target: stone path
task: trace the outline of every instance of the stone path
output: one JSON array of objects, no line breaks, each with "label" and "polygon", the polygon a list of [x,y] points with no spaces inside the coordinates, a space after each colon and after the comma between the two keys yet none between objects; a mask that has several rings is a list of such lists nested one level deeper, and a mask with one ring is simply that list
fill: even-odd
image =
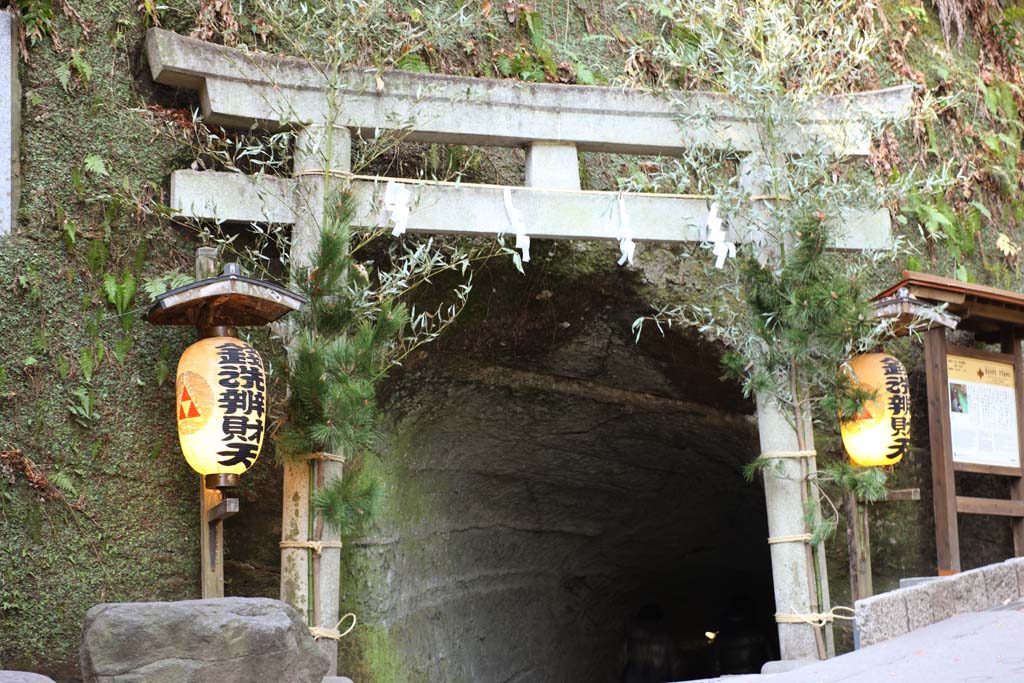
[{"label": "stone path", "polygon": [[970,683],[1024,681],[1024,598],[1005,605],[982,612],[962,614],[905,635],[826,661],[781,674],[736,676],[704,680],[725,683],[874,683],[884,681],[942,683],[966,682]]}]

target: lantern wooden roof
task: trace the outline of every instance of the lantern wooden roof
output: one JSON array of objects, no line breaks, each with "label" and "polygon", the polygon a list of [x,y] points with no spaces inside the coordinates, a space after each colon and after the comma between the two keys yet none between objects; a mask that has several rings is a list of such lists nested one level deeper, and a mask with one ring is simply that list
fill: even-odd
[{"label": "lantern wooden roof", "polygon": [[237,264],[226,264],[222,275],[188,284],[159,295],[144,317],[150,323],[160,325],[190,325],[202,328],[216,326],[260,326],[274,321],[291,311],[301,309],[306,302],[305,297],[272,283],[239,275]]},{"label": "lantern wooden roof", "polygon": [[928,321],[928,326],[940,325],[954,329],[962,329],[974,332],[980,341],[995,341],[1004,330],[1024,330],[1024,294],[922,273],[904,271],[902,281],[877,294],[872,300],[876,309],[876,317],[892,317],[898,319],[897,334],[904,334],[913,319]]}]

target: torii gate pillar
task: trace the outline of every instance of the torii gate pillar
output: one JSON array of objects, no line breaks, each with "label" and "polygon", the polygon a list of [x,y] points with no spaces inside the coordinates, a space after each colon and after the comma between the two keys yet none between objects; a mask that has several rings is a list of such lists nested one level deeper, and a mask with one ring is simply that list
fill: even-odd
[{"label": "torii gate pillar", "polygon": [[[292,236],[292,259],[299,265],[307,265],[318,242],[333,173],[348,173],[351,165],[351,137],[347,128],[310,125],[297,132],[294,153],[294,168],[296,179]],[[340,547],[324,547],[317,558],[307,548],[281,548],[281,599],[299,610],[311,626],[332,631],[337,626],[340,606]],[[340,542],[339,534],[316,518],[311,509],[311,468],[316,468],[315,479],[322,486],[343,476],[343,462],[323,459],[316,461],[297,461],[284,464],[282,519],[282,541],[306,541],[314,538],[319,529],[319,541]],[[318,641],[330,660],[329,676],[337,672],[338,641],[326,638]],[[317,563],[313,586],[309,581],[311,565]]]}]

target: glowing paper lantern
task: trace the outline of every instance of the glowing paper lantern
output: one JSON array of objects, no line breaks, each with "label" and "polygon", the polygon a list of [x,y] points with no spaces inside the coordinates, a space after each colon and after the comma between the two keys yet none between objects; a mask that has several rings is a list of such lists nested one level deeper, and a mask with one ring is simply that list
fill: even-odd
[{"label": "glowing paper lantern", "polygon": [[238,475],[249,469],[258,457],[263,440],[266,408],[265,375],[261,358],[257,351],[245,342],[233,337],[210,337],[196,342],[183,353],[178,364],[176,386],[179,441],[186,460],[193,469],[204,475]]},{"label": "glowing paper lantern", "polygon": [[898,463],[910,450],[910,400],[909,385],[905,369],[898,359],[886,354],[873,353],[857,356],[851,360],[844,369],[861,388],[875,392],[875,398],[865,402],[860,413],[851,420],[841,422],[842,441],[851,461],[859,466],[883,466]]}]

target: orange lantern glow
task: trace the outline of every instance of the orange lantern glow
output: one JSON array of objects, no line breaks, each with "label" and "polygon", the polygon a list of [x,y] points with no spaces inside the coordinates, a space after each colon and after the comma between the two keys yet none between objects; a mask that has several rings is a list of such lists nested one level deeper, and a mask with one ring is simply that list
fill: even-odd
[{"label": "orange lantern glow", "polygon": [[178,364],[176,384],[179,441],[186,460],[193,469],[204,475],[239,475],[251,467],[259,455],[263,440],[266,409],[265,374],[261,357],[255,349],[240,339],[229,337],[210,337],[196,342],[183,353]]},{"label": "orange lantern glow", "polygon": [[898,463],[910,450],[910,397],[908,380],[905,368],[899,360],[886,354],[873,353],[856,356],[844,366],[844,370],[861,388],[875,392],[875,398],[865,402],[860,413],[851,420],[841,422],[842,441],[851,461],[859,466],[883,466]]}]

